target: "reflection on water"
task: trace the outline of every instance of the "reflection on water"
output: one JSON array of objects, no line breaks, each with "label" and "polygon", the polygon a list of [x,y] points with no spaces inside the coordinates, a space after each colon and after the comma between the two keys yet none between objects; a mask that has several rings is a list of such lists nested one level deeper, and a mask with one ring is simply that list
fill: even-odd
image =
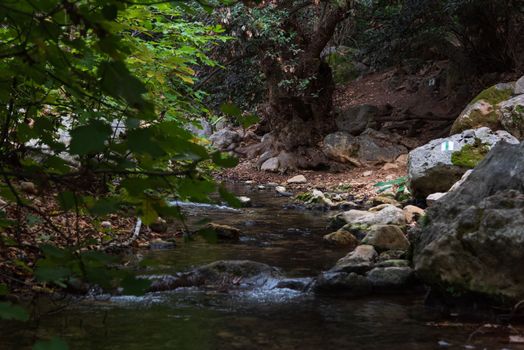
[{"label": "reflection on water", "polygon": [[[226,294],[189,290],[135,297],[124,296],[79,302],[63,312],[43,317],[39,322],[28,326],[14,322],[0,324],[0,349],[29,349],[35,337],[58,335],[68,341],[71,349],[121,350],[166,349],[225,349],[384,349],[393,350],[416,349],[465,349],[466,344],[477,349],[524,349],[515,345],[509,346],[506,338],[475,336],[468,344],[468,338],[477,328],[478,324],[452,326],[454,320],[446,320],[449,326],[439,327],[428,325],[445,320],[439,314],[424,307],[420,295],[352,299],[317,297],[284,289],[276,291],[264,290]],[[315,276],[319,271],[331,267],[336,260],[348,252],[322,245],[321,238],[325,231],[327,215],[317,213],[281,209],[285,201],[268,192],[249,193],[255,207],[236,212],[207,207],[187,208],[191,226],[206,216],[217,222],[242,228],[243,238],[240,243],[211,245],[201,241],[181,242],[175,250],[151,252],[146,255],[160,264],[146,273],[169,273],[221,259],[248,259],[267,263],[279,267],[287,277]],[[242,187],[236,191],[242,195]]]}]

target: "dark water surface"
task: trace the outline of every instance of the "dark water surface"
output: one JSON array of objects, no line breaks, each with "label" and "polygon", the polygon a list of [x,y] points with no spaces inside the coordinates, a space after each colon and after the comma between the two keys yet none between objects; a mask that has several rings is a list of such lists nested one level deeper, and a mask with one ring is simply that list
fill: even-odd
[{"label": "dark water surface", "polygon": [[[464,322],[426,308],[421,294],[353,299],[341,297],[320,297],[283,289],[278,291],[266,290],[237,293],[229,293],[186,291],[153,294],[142,297],[117,297],[77,302],[66,310],[43,318],[37,324],[25,325],[14,322],[0,324],[0,349],[28,349],[34,337],[44,338],[55,334],[67,341],[71,349],[120,349],[125,350],[160,349],[386,349],[394,350],[419,349],[524,349],[516,344],[509,344],[507,335],[497,331],[487,334],[475,331],[482,323]],[[241,242],[237,244],[211,244],[198,240],[179,244],[177,249],[147,253],[146,257],[159,263],[149,273],[172,273],[221,259],[248,259],[266,263],[280,268],[287,277],[315,276],[318,272],[330,268],[336,260],[347,253],[344,249],[336,249],[322,245],[321,238],[326,232],[327,214],[317,212],[283,209],[286,200],[275,196],[272,191],[247,192],[253,200],[254,207],[235,211],[205,207],[188,209],[188,224],[193,227],[200,220],[209,218],[218,223],[233,225],[241,229],[243,233]],[[244,187],[237,187],[235,192],[242,194],[248,190]]]}]

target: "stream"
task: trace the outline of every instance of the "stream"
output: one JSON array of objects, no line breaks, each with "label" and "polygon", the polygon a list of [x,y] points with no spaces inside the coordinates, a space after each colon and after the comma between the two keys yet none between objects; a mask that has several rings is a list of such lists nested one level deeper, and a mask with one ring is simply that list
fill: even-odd
[{"label": "stream", "polygon": [[[418,294],[357,298],[317,296],[284,288],[277,290],[258,290],[234,293],[214,291],[181,290],[153,293],[140,297],[127,296],[94,298],[76,302],[61,312],[49,315],[30,325],[13,322],[0,324],[0,349],[30,349],[35,336],[44,338],[56,335],[65,340],[72,349],[110,349],[114,350],[177,349],[384,349],[392,350],[423,349],[522,349],[515,346],[509,346],[506,338],[495,335],[476,335],[467,340],[482,322],[460,320],[455,316],[444,315],[423,305],[424,295]],[[241,242],[212,244],[199,239],[192,241],[179,240],[175,249],[143,252],[143,258],[156,262],[146,274],[170,274],[219,260],[252,260],[278,267],[286,277],[312,277],[333,266],[338,259],[348,253],[347,249],[325,246],[322,241],[330,213],[289,208],[284,208],[290,200],[276,195],[272,189],[258,191],[244,185],[237,185],[232,189],[239,195],[247,195],[252,199],[253,207],[233,211],[225,207],[185,206],[189,226],[193,227],[203,218],[242,229]]]}]

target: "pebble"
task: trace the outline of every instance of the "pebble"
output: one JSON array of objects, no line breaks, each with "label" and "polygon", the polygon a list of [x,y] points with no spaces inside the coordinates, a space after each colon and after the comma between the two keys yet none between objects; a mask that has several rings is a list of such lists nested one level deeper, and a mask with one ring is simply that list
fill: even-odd
[{"label": "pebble", "polygon": [[366,171],[362,173],[363,178],[364,177],[368,177],[372,175],[374,173],[371,171]]},{"label": "pebble", "polygon": [[151,241],[149,245],[150,249],[155,250],[171,249],[175,248],[176,244],[173,242],[171,242],[165,241],[161,239],[156,239],[152,241]]},{"label": "pebble", "polygon": [[23,192],[30,194],[36,194],[37,192],[35,184],[32,182],[28,182],[24,181],[20,183],[20,187]]},{"label": "pebble", "polygon": [[241,204],[246,207],[251,206],[252,203],[251,198],[250,198],[246,196],[240,196],[238,197],[237,197]]},{"label": "pebble", "polygon": [[290,184],[303,184],[307,183],[307,180],[305,176],[303,175],[297,175],[287,180],[287,183]]},{"label": "pebble", "polygon": [[382,170],[386,171],[388,170],[392,170],[397,169],[400,167],[395,163],[386,163],[382,168]]},{"label": "pebble", "polygon": [[439,340],[441,341],[438,341],[438,345],[441,347],[450,347],[451,345],[451,344],[443,340]]},{"label": "pebble", "polygon": [[100,224],[100,226],[104,229],[111,229],[112,227],[112,223],[109,221],[102,221]]},{"label": "pebble", "polygon": [[286,197],[292,196],[292,193],[286,191],[286,188],[283,186],[276,186],[275,188],[276,192],[282,196],[288,196]]}]

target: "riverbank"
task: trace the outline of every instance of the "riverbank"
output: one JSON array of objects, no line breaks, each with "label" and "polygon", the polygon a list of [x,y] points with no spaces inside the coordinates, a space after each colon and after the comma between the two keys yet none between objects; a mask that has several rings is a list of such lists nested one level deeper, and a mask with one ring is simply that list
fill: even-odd
[{"label": "riverbank", "polygon": [[[372,197],[377,194],[377,188],[375,185],[380,182],[393,180],[407,175],[407,157],[401,157],[399,160],[392,163],[377,165],[370,165],[359,167],[353,167],[338,171],[331,171],[297,170],[288,172],[284,174],[276,172],[268,172],[260,171],[256,166],[256,162],[252,160],[241,159],[239,165],[234,168],[224,170],[216,174],[217,180],[240,182],[257,185],[278,184],[290,189],[297,193],[303,191],[313,188],[323,191],[332,191],[342,187],[346,187],[348,192],[357,199],[364,200]],[[289,183],[288,180],[298,175],[302,175],[306,178],[306,183]]]}]

